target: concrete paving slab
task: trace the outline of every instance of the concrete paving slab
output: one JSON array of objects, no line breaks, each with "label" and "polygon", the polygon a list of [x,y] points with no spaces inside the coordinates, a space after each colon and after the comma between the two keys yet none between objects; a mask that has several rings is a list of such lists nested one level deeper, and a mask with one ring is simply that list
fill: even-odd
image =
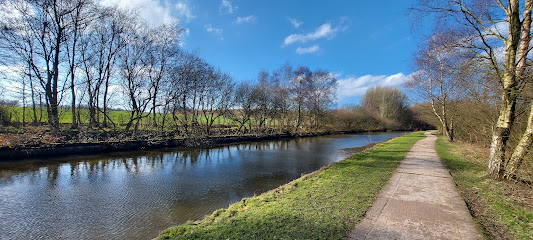
[{"label": "concrete paving slab", "polygon": [[463,200],[457,190],[454,181],[436,153],[435,146],[436,137],[426,132],[426,138],[417,142],[410,150],[387,184],[382,190],[362,221],[358,223],[345,239],[482,239],[470,214]]}]

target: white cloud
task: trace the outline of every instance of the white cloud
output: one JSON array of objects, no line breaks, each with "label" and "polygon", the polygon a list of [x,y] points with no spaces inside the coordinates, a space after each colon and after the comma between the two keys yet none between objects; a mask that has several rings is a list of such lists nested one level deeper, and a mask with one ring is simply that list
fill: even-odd
[{"label": "white cloud", "polygon": [[175,4],[175,11],[178,18],[188,21],[194,18],[196,17],[192,14],[192,13],[190,5],[186,2],[184,2],[182,1]]},{"label": "white cloud", "polygon": [[238,24],[245,23],[252,23],[256,21],[256,17],[253,15],[249,15],[251,16],[241,17],[237,17],[236,21],[234,22]]},{"label": "white cloud", "polygon": [[283,45],[284,46],[290,45],[294,43],[300,42],[301,43],[306,43],[306,42],[319,39],[324,38],[330,39],[334,37],[336,33],[337,33],[343,29],[340,27],[332,28],[331,24],[329,23],[325,23],[319,27],[313,32],[306,34],[292,34],[285,38]]},{"label": "white cloud", "polygon": [[208,32],[214,33],[217,37],[218,38],[216,39],[223,40],[223,29],[215,28],[211,26],[213,25],[209,24],[208,25],[204,25],[205,30]]},{"label": "white cloud", "polygon": [[[140,16],[153,26],[159,26],[163,24],[170,24],[175,22],[178,20],[170,13],[175,9],[166,2],[167,1],[162,2],[158,0],[102,0],[100,3],[105,6],[117,6],[123,9],[131,9],[138,10]],[[173,7],[178,7],[179,4],[177,4]],[[183,5],[181,5],[183,11]]]},{"label": "white cloud", "polygon": [[290,22],[295,28],[299,28],[299,26],[303,24],[303,22],[296,19],[295,18],[287,17],[287,18]]},{"label": "white cloud", "polygon": [[320,50],[320,47],[317,45],[312,46],[307,48],[298,47],[296,51],[297,53],[301,55],[310,53],[314,53]]},{"label": "white cloud", "polygon": [[410,75],[405,75],[402,73],[398,73],[393,75],[365,75],[360,77],[356,77],[350,76],[346,78],[338,80],[338,86],[339,98],[355,97],[359,96],[363,96],[368,89],[375,86],[400,86],[407,81],[410,77]]},{"label": "white cloud", "polygon": [[189,37],[190,33],[190,29],[188,28],[184,28],[181,34],[180,39],[179,46],[182,47],[186,45],[186,39]]},{"label": "white cloud", "polygon": [[238,7],[232,5],[232,4],[230,0],[222,0],[221,4],[219,8],[219,12],[221,13],[232,14],[236,11],[237,11]]}]

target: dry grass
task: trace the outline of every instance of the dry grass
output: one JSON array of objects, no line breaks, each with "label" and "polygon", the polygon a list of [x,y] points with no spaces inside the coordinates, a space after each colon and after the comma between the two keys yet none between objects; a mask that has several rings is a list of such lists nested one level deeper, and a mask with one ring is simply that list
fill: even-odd
[{"label": "dry grass", "polygon": [[531,185],[504,181],[494,180],[487,175],[488,155],[489,149],[466,143],[447,143],[441,135],[437,143],[437,150],[440,157],[451,173],[474,218],[480,227],[487,239],[533,239],[533,189]]}]

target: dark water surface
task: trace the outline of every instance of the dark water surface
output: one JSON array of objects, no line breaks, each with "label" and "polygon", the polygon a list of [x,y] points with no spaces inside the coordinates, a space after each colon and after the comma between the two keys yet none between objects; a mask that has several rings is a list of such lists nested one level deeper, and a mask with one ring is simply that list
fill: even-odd
[{"label": "dark water surface", "polygon": [[404,134],[396,132],[386,133],[340,135],[240,144],[205,150],[181,150],[177,149],[106,154],[95,156],[73,156],[62,158],[11,163],[7,162],[0,163],[0,239],[150,239],[156,237],[159,232],[170,226],[201,218],[219,208],[224,208],[241,199],[270,190],[330,163],[344,159],[362,146],[375,142],[379,142]]}]

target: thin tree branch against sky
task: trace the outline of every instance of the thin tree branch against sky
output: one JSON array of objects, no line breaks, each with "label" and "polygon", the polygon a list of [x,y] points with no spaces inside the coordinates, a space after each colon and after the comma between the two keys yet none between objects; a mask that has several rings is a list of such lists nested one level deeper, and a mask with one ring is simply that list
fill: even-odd
[{"label": "thin tree branch against sky", "polygon": [[407,11],[414,1],[328,1],[285,1],[281,0],[267,1],[223,0],[204,1],[176,0],[165,1],[155,0],[138,0],[134,1],[116,0],[103,0],[103,4],[110,5],[117,4],[124,7],[137,8],[141,16],[154,25],[170,22],[179,18],[180,25],[185,28],[182,45],[185,50],[197,52],[202,58],[228,72],[239,81],[254,79],[260,70],[272,70],[287,62],[297,65],[304,65],[313,68],[322,68],[335,73],[342,89],[339,104],[359,103],[359,99],[368,88],[378,85],[384,85],[400,87],[412,70],[409,66],[409,61],[416,44],[412,39]]}]

